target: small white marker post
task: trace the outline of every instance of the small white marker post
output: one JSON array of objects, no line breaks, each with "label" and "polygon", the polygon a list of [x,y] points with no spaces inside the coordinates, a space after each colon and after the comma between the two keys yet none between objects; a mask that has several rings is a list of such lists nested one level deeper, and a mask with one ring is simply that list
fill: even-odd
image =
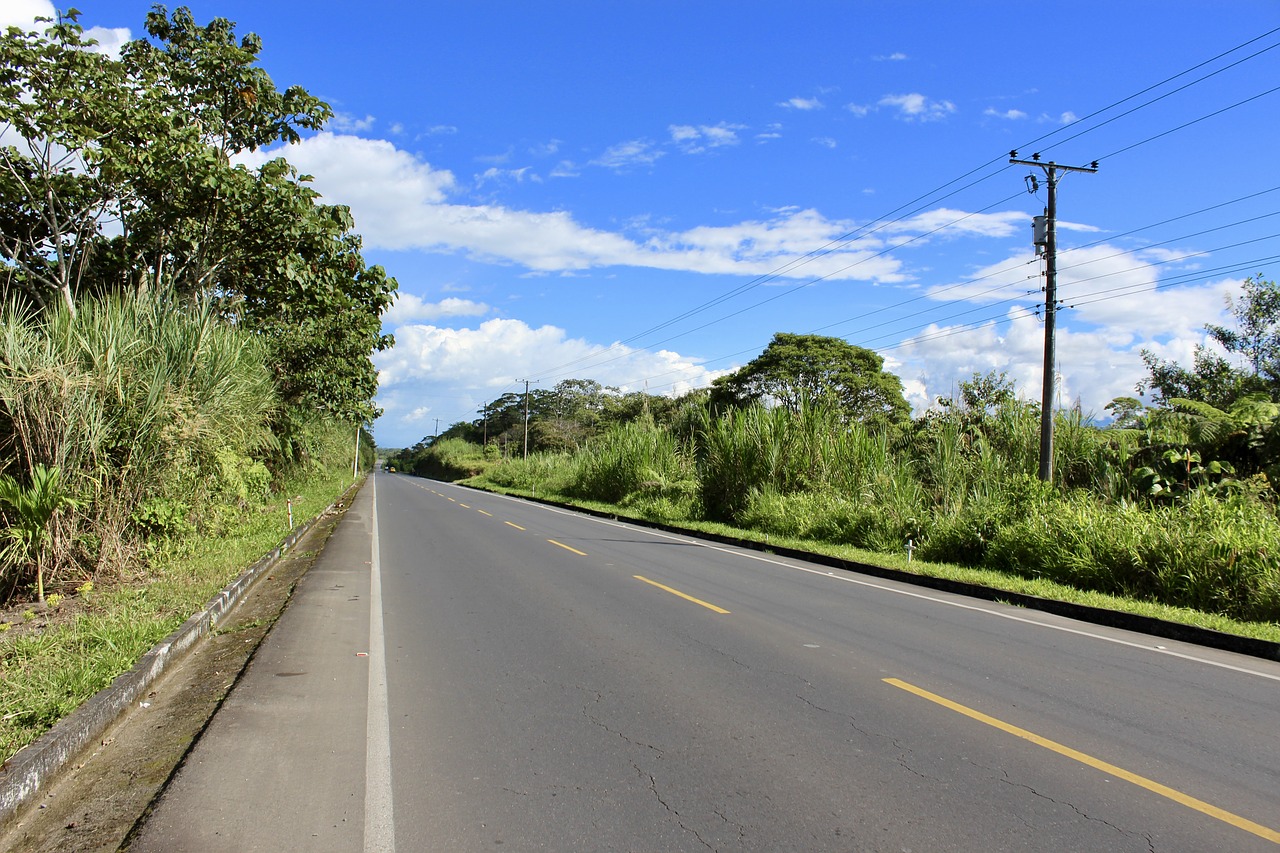
[{"label": "small white marker post", "polygon": [[908,564],[911,564],[912,560],[913,552],[915,548],[914,544],[912,539],[908,539],[906,549],[908,556]]},{"label": "small white marker post", "polygon": [[294,526],[292,508],[292,499],[287,499],[288,523],[289,529],[291,532]]}]

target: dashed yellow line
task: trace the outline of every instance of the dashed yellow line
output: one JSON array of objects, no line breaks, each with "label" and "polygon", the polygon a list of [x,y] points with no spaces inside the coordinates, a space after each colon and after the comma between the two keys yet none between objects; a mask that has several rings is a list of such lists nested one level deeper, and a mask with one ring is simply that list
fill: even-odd
[{"label": "dashed yellow line", "polygon": [[481,514],[491,517],[493,517],[492,514],[482,509],[478,509],[477,511]]},{"label": "dashed yellow line", "polygon": [[990,716],[895,678],[885,678],[884,682],[909,692],[975,720],[1082,763],[1100,771],[1124,780],[1206,815],[1231,825],[1274,843],[1280,843],[1280,831],[1259,824],[1134,773]]},{"label": "dashed yellow line", "polygon": [[634,578],[691,602],[699,605],[720,614],[729,614],[730,611],[704,601],[672,588],[639,575],[633,575]]},{"label": "dashed yellow line", "polygon": [[459,507],[466,508],[470,509],[471,507],[468,505],[463,503],[459,503]]},{"label": "dashed yellow line", "polygon": [[526,529],[516,524],[509,521],[504,521],[504,525],[505,524],[514,528],[518,530],[524,531]]},{"label": "dashed yellow line", "polygon": [[587,556],[587,554],[577,549],[552,539],[548,539],[547,541],[552,544],[579,555],[583,556]]}]

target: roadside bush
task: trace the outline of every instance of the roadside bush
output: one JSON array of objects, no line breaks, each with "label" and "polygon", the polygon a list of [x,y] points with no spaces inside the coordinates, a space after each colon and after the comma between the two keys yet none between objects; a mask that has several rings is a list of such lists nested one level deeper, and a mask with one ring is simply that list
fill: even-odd
[{"label": "roadside bush", "polygon": [[1042,577],[1088,589],[1155,600],[1248,620],[1280,621],[1280,564],[1277,560],[1280,526],[1273,511],[1259,503],[1236,496],[1221,498],[1197,491],[1178,504],[1147,509],[1133,503],[1107,504],[1079,491],[1064,497],[1045,499],[1036,510],[1002,527],[991,542],[987,560],[988,567],[1019,574]]},{"label": "roadside bush", "polygon": [[682,499],[681,490],[673,485],[690,479],[690,467],[679,451],[675,440],[668,432],[655,426],[651,421],[642,420],[611,427],[606,433],[590,443],[587,449],[574,455],[575,469],[568,493],[578,497],[616,503],[636,494]]}]

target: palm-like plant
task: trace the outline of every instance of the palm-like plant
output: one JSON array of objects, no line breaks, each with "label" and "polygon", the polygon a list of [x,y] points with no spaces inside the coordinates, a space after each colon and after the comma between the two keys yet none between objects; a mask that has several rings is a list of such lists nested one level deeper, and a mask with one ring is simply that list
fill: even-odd
[{"label": "palm-like plant", "polygon": [[4,560],[19,567],[19,571],[33,564],[36,571],[37,597],[41,606],[45,605],[44,584],[44,569],[53,534],[51,522],[60,509],[74,507],[76,503],[65,491],[58,468],[37,464],[31,472],[31,484],[24,488],[11,475],[0,475],[0,502],[11,507],[13,518],[0,535],[7,543],[0,552]]}]

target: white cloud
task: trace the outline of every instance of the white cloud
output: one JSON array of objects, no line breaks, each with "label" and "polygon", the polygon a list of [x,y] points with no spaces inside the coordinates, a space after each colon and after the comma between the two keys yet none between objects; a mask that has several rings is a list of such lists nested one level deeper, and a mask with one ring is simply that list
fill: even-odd
[{"label": "white cloud", "polygon": [[537,175],[530,172],[530,167],[525,166],[517,169],[500,169],[496,167],[491,167],[481,174],[476,176],[475,182],[478,187],[491,182],[503,183],[508,182],[523,183],[527,178],[536,183],[541,182],[541,178]]},{"label": "white cloud", "polygon": [[871,106],[850,103],[845,105],[845,109],[860,118],[867,116],[872,110]]},{"label": "white cloud", "polygon": [[1065,111],[1055,117],[1046,113],[1042,113],[1037,120],[1042,123],[1051,123],[1067,125],[1072,123],[1078,120],[1076,115],[1070,111]]},{"label": "white cloud", "polygon": [[736,145],[740,142],[737,132],[746,128],[742,125],[733,125],[722,122],[715,126],[701,125],[670,125],[668,129],[673,143],[687,154],[701,153],[709,149],[730,145]]},{"label": "white cloud", "polygon": [[656,148],[650,140],[632,140],[609,147],[600,157],[590,161],[590,164],[621,171],[640,166],[650,166],[666,153]]},{"label": "white cloud", "polygon": [[873,61],[904,61],[909,58],[907,54],[900,52],[896,52],[886,55],[880,55],[873,57]]},{"label": "white cloud", "polygon": [[940,120],[957,111],[955,105],[949,101],[934,101],[919,93],[886,95],[879,100],[878,105],[897,108],[899,118],[909,121],[931,121]]},{"label": "white cloud", "polygon": [[996,213],[971,213],[951,208],[939,208],[904,219],[894,220],[883,229],[887,233],[925,234],[934,232],[949,236],[1007,237],[1015,235],[1021,227],[1029,227],[1031,219],[1027,214],[1019,211],[1011,211]]},{"label": "white cloud", "polygon": [[562,141],[553,138],[547,142],[531,146],[529,152],[532,156],[539,157],[549,157],[558,153]]},{"label": "white cloud", "polygon": [[581,174],[577,166],[572,161],[566,160],[561,160],[549,173],[550,177],[558,177],[562,178],[573,177],[577,177]]},{"label": "white cloud", "polygon": [[368,131],[372,128],[376,120],[374,116],[366,114],[362,119],[343,112],[335,112],[332,122],[332,126],[336,131],[346,133],[355,133]]},{"label": "white cloud", "polygon": [[473,420],[482,405],[517,387],[520,379],[573,362],[581,364],[574,373],[626,391],[643,390],[646,378],[653,380],[650,392],[677,394],[706,385],[723,371],[708,370],[698,360],[669,351],[653,352],[568,338],[564,330],[550,325],[534,328],[516,319],[489,319],[474,329],[452,329],[429,325],[406,324],[395,329],[396,347],[374,355],[380,383],[378,402],[386,411],[378,426],[381,443],[410,444],[419,437],[411,432],[420,424],[439,416],[442,428],[461,420]]},{"label": "white cloud", "polygon": [[[1168,261],[1183,258],[1183,253],[1160,250],[1125,250],[1101,244],[1059,254],[1058,294],[1064,306],[1058,317],[1059,396],[1065,406],[1079,401],[1086,412],[1102,415],[1105,405],[1116,396],[1134,396],[1136,384],[1148,375],[1140,357],[1144,348],[1163,358],[1190,365],[1197,345],[1206,345],[1205,323],[1227,323],[1225,296],[1239,293],[1239,281],[1229,280],[1162,288],[1160,276],[1169,274]],[[917,378],[926,390],[911,400],[919,412],[938,395],[946,396],[974,372],[1005,371],[1016,380],[1023,398],[1039,400],[1044,329],[1038,315],[1041,302],[1041,262],[1029,251],[977,270],[969,282],[931,288],[927,295],[937,304],[925,314],[945,310],[952,318],[935,323],[892,350],[903,363],[903,376]],[[993,308],[1003,319],[993,321],[991,311],[975,310],[964,303]],[[997,302],[1013,302],[1001,310]]]},{"label": "white cloud", "polygon": [[838,147],[838,143],[834,138],[828,137],[815,137],[812,141],[816,144],[831,149]]},{"label": "white cloud", "polygon": [[431,127],[427,130],[427,134],[431,136],[444,135],[452,135],[457,133],[459,129],[455,126],[449,125],[436,125]]},{"label": "white cloud", "polygon": [[794,109],[804,111],[810,111],[820,109],[824,106],[818,98],[814,98],[792,97],[786,101],[780,102],[777,105],[789,109]]},{"label": "white cloud", "polygon": [[383,318],[386,323],[395,326],[426,320],[434,320],[451,317],[472,317],[483,316],[491,311],[491,307],[483,303],[453,297],[449,297],[435,303],[427,303],[420,297],[402,290],[398,293],[394,304],[384,313]]},{"label": "white cloud", "polygon": [[[0,32],[13,25],[27,31],[42,31],[51,25],[47,22],[37,24],[34,20],[38,17],[57,21],[58,13],[54,5],[46,0],[5,0],[0,12]],[[119,59],[121,46],[132,38],[130,28],[111,28],[96,26],[85,30],[84,37],[98,42],[95,52],[104,54],[114,59]]]},{"label": "white cloud", "polygon": [[1020,110],[1014,109],[1010,109],[1002,112],[990,107],[982,113],[985,115],[1008,120],[1022,120],[1028,118],[1028,114]]},{"label": "white cloud", "polygon": [[[564,211],[541,212],[518,210],[490,204],[459,204],[450,200],[459,191],[452,173],[437,169],[386,141],[322,133],[291,146],[244,156],[241,161],[253,166],[282,153],[303,172],[314,176],[314,185],[328,202],[348,204],[369,248],[459,253],[482,261],[522,265],[532,272],[560,273],[612,266],[624,266],[721,274],[762,275],[796,261],[858,227],[856,222],[826,219],[815,210],[783,210],[768,219],[674,231],[651,230],[623,233],[586,227]],[[886,246],[882,237],[844,245],[783,275],[792,278],[827,276],[839,279],[892,282],[904,280],[900,261],[874,255]],[[973,214],[954,227],[954,233],[977,237],[1008,236],[1026,216],[1020,213]],[[965,216],[962,211],[943,209],[920,214],[888,231],[897,241]]]},{"label": "white cloud", "polygon": [[[0,10],[0,28],[6,28],[10,26],[16,26],[28,31],[36,29],[34,21],[38,17],[47,18],[57,20],[57,11],[52,3],[47,0],[7,0]],[[47,27],[48,23],[40,26]]]}]

